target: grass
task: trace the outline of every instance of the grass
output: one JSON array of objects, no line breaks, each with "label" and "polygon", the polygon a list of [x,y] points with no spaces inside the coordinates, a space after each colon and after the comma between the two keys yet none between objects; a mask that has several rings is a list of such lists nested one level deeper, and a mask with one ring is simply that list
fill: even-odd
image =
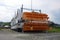
[{"label": "grass", "polygon": [[[60,32],[60,27],[54,27],[50,30],[48,30],[49,33]],[[0,30],[7,30],[4,28],[0,28]],[[12,30],[8,29],[7,28],[8,31],[13,32]]]},{"label": "grass", "polygon": [[60,32],[60,27],[54,27],[50,30],[47,31],[49,32]]},{"label": "grass", "polygon": [[1,31],[3,29],[1,28],[0,28]]},{"label": "grass", "polygon": [[0,30],[1,30],[1,29],[0,28]]}]

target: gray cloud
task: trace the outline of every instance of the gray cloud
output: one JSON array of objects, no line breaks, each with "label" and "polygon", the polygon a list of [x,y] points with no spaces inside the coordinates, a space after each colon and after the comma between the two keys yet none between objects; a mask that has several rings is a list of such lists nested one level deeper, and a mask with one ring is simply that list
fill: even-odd
[{"label": "gray cloud", "polygon": [[[11,20],[15,14],[16,10],[21,7],[22,3],[23,4],[25,8],[31,8],[31,0],[0,0],[0,21],[2,21],[6,22]],[[49,15],[50,20],[55,21],[53,22],[60,23],[58,21],[60,20],[59,17],[60,17],[59,14],[60,12],[58,11],[60,7],[60,0],[32,0],[33,4],[32,2],[32,8],[35,9],[41,9],[43,13],[45,13]],[[56,18],[56,16],[57,16],[57,17]],[[57,20],[56,21],[56,19],[57,19]]]},{"label": "gray cloud", "polygon": [[55,23],[59,23],[60,25],[60,9],[55,9],[57,10],[53,10],[52,13],[53,17],[52,18],[54,19],[52,19]]}]

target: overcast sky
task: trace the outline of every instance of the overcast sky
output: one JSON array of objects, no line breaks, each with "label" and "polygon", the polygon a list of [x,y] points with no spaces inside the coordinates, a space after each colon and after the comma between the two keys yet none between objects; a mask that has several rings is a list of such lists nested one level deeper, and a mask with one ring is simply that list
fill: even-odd
[{"label": "overcast sky", "polygon": [[[0,0],[0,21],[6,22],[10,22],[11,20],[14,16],[17,9],[21,7],[22,3],[23,4],[25,8],[31,8],[31,0]],[[49,14],[48,15],[50,19],[48,19],[56,23],[60,23],[60,0],[32,0],[32,8],[35,9],[41,9],[43,13]]]}]

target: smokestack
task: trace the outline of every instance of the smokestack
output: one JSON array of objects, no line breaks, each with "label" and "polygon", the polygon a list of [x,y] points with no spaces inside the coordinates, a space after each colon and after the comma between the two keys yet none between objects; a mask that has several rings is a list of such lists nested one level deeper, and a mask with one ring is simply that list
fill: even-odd
[{"label": "smokestack", "polygon": [[41,10],[38,11],[41,13]]},{"label": "smokestack", "polygon": [[23,11],[23,5],[22,3],[21,12],[22,14]]}]

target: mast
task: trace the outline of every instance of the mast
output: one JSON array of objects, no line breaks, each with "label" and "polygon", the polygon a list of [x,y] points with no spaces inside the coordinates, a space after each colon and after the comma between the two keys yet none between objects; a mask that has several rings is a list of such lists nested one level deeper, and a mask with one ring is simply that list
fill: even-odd
[{"label": "mast", "polygon": [[[31,9],[33,12],[32,5],[32,0],[31,1]],[[33,28],[31,24],[31,30],[33,30]],[[32,19],[31,22],[32,23]]]},{"label": "mast", "polygon": [[31,1],[31,11],[32,9],[32,0]]}]

